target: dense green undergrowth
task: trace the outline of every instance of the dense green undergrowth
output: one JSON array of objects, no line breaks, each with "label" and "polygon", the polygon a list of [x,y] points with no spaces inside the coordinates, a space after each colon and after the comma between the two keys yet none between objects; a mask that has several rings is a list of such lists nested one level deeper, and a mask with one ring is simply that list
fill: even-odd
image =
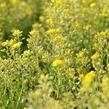
[{"label": "dense green undergrowth", "polygon": [[109,107],[109,66],[109,4],[109,0],[44,0],[0,0],[0,84],[0,109],[108,109]]}]

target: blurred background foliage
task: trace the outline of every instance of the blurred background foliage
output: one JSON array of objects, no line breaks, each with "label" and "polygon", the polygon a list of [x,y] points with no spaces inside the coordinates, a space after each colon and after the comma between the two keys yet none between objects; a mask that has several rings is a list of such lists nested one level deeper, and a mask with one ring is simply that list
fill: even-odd
[{"label": "blurred background foliage", "polygon": [[5,0],[0,0],[0,39],[2,40],[9,39],[10,33],[11,32],[15,29],[18,29],[25,32],[23,32],[24,37],[26,37],[28,32],[30,32],[28,31],[32,29],[31,28],[32,24],[39,20],[39,17],[42,13],[42,0],[7,0],[3,1]]}]

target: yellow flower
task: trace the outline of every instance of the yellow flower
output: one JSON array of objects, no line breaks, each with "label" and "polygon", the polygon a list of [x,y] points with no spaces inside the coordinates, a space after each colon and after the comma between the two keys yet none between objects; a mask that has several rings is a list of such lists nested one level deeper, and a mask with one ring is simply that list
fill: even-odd
[{"label": "yellow flower", "polygon": [[8,47],[9,45],[10,47],[14,45],[16,42],[14,40],[10,40],[8,43]]},{"label": "yellow flower", "polygon": [[37,36],[37,31],[33,29],[30,33],[29,31],[30,36],[35,37]]},{"label": "yellow flower", "polygon": [[83,79],[82,83],[83,85],[83,87],[88,88],[91,84],[95,77],[96,76],[94,71],[90,71],[92,72],[87,73]]},{"label": "yellow flower", "polygon": [[45,33],[50,34],[51,34],[60,32],[60,29],[58,28],[54,29],[50,29]]},{"label": "yellow flower", "polygon": [[4,41],[6,42],[2,42],[2,46],[4,47],[8,46],[8,41]]},{"label": "yellow flower", "polygon": [[23,53],[23,57],[27,57],[31,55],[31,51],[29,50],[25,50]]},{"label": "yellow flower", "polygon": [[82,10],[82,13],[86,13],[87,11],[86,7],[85,9],[84,7]]},{"label": "yellow flower", "polygon": [[6,4],[5,2],[1,3],[0,2],[0,7],[3,8],[7,5]]},{"label": "yellow flower", "polygon": [[63,65],[64,61],[63,63],[63,60],[57,59],[53,61],[52,66],[55,67],[62,65]]},{"label": "yellow flower", "polygon": [[87,1],[88,0],[82,0],[82,2],[84,5]]},{"label": "yellow flower", "polygon": [[17,3],[17,0],[10,0],[10,3],[15,4]]},{"label": "yellow flower", "polygon": [[16,37],[18,37],[22,36],[22,31],[18,30],[11,30],[13,31],[12,35]]},{"label": "yellow flower", "polygon": [[17,42],[19,43],[15,43],[12,47],[14,49],[16,49],[20,48],[21,44],[21,42]]},{"label": "yellow flower", "polygon": [[64,37],[60,36],[57,36],[54,38],[53,39],[56,44],[60,44],[61,42],[61,44],[65,41]]},{"label": "yellow flower", "polygon": [[2,42],[2,46],[5,47],[12,47],[16,42],[13,40],[7,40],[4,42]]},{"label": "yellow flower", "polygon": [[103,31],[99,33],[99,32],[96,34],[100,37],[107,38],[109,37],[109,30],[105,30],[107,31]]},{"label": "yellow flower", "polygon": [[96,3],[91,3],[90,6],[92,8],[96,6]]},{"label": "yellow flower", "polygon": [[49,25],[53,25],[53,21],[54,23],[53,19],[48,19],[47,22]]},{"label": "yellow flower", "polygon": [[99,57],[99,53],[97,52],[90,58],[93,60],[97,60]]}]

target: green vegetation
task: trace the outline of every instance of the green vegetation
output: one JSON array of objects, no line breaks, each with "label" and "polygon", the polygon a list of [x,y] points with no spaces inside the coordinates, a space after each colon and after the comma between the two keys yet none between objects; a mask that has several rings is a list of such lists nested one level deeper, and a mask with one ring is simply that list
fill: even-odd
[{"label": "green vegetation", "polygon": [[0,0],[0,84],[0,109],[108,109],[109,107],[109,54],[109,0],[44,0]]}]

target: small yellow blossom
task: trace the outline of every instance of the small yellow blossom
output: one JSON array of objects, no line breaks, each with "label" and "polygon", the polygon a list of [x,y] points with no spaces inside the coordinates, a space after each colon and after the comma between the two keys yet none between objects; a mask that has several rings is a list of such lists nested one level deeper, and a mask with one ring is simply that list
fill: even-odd
[{"label": "small yellow blossom", "polygon": [[93,60],[97,60],[99,57],[99,53],[97,52],[90,58]]},{"label": "small yellow blossom", "polygon": [[31,30],[33,31],[29,32],[30,36],[35,37],[37,36],[37,31],[35,30]]},{"label": "small yellow blossom", "polygon": [[63,63],[63,60],[57,59],[53,61],[52,66],[55,67],[62,65],[63,65],[64,61]]},{"label": "small yellow blossom", "polygon": [[31,51],[29,50],[25,50],[23,53],[23,57],[27,57],[31,55]]},{"label": "small yellow blossom", "polygon": [[49,25],[53,25],[53,21],[54,23],[53,19],[48,19],[47,22]]},{"label": "small yellow blossom", "polygon": [[2,42],[2,46],[4,47],[8,46],[8,41],[4,41],[6,42]]},{"label": "small yellow blossom", "polygon": [[94,8],[96,5],[96,3],[91,3],[90,6],[92,8]]},{"label": "small yellow blossom", "polygon": [[17,3],[17,0],[10,0],[10,3],[15,4]]},{"label": "small yellow blossom", "polygon": [[109,30],[105,30],[107,31],[98,32],[97,35],[98,36],[105,38],[108,38],[109,36]]},{"label": "small yellow blossom", "polygon": [[3,8],[7,5],[6,4],[5,2],[1,3],[0,2],[0,7]]},{"label": "small yellow blossom", "polygon": [[7,40],[4,42],[2,42],[2,46],[5,47],[12,47],[16,42],[13,40]]},{"label": "small yellow blossom", "polygon": [[21,44],[21,42],[19,42],[15,43],[12,47],[13,49],[17,49],[20,48]]},{"label": "small yellow blossom", "polygon": [[63,43],[65,39],[61,36],[58,36],[53,39],[56,44],[62,43],[61,44]]},{"label": "small yellow blossom", "polygon": [[87,3],[87,0],[82,0],[82,3],[85,4]]},{"label": "small yellow blossom", "polygon": [[94,71],[90,71],[92,72],[87,73],[83,79],[82,83],[83,85],[83,87],[88,88],[91,84],[95,77],[96,76]]},{"label": "small yellow blossom", "polygon": [[22,31],[18,30],[13,30],[13,31],[12,35],[16,37],[18,37],[22,36]]},{"label": "small yellow blossom", "polygon": [[58,28],[54,29],[50,29],[45,33],[50,34],[51,34],[60,32],[60,29]]},{"label": "small yellow blossom", "polygon": [[87,8],[83,8],[82,11],[82,13],[86,13],[87,12]]},{"label": "small yellow blossom", "polygon": [[10,47],[14,45],[16,42],[14,40],[10,40],[8,44]]}]

